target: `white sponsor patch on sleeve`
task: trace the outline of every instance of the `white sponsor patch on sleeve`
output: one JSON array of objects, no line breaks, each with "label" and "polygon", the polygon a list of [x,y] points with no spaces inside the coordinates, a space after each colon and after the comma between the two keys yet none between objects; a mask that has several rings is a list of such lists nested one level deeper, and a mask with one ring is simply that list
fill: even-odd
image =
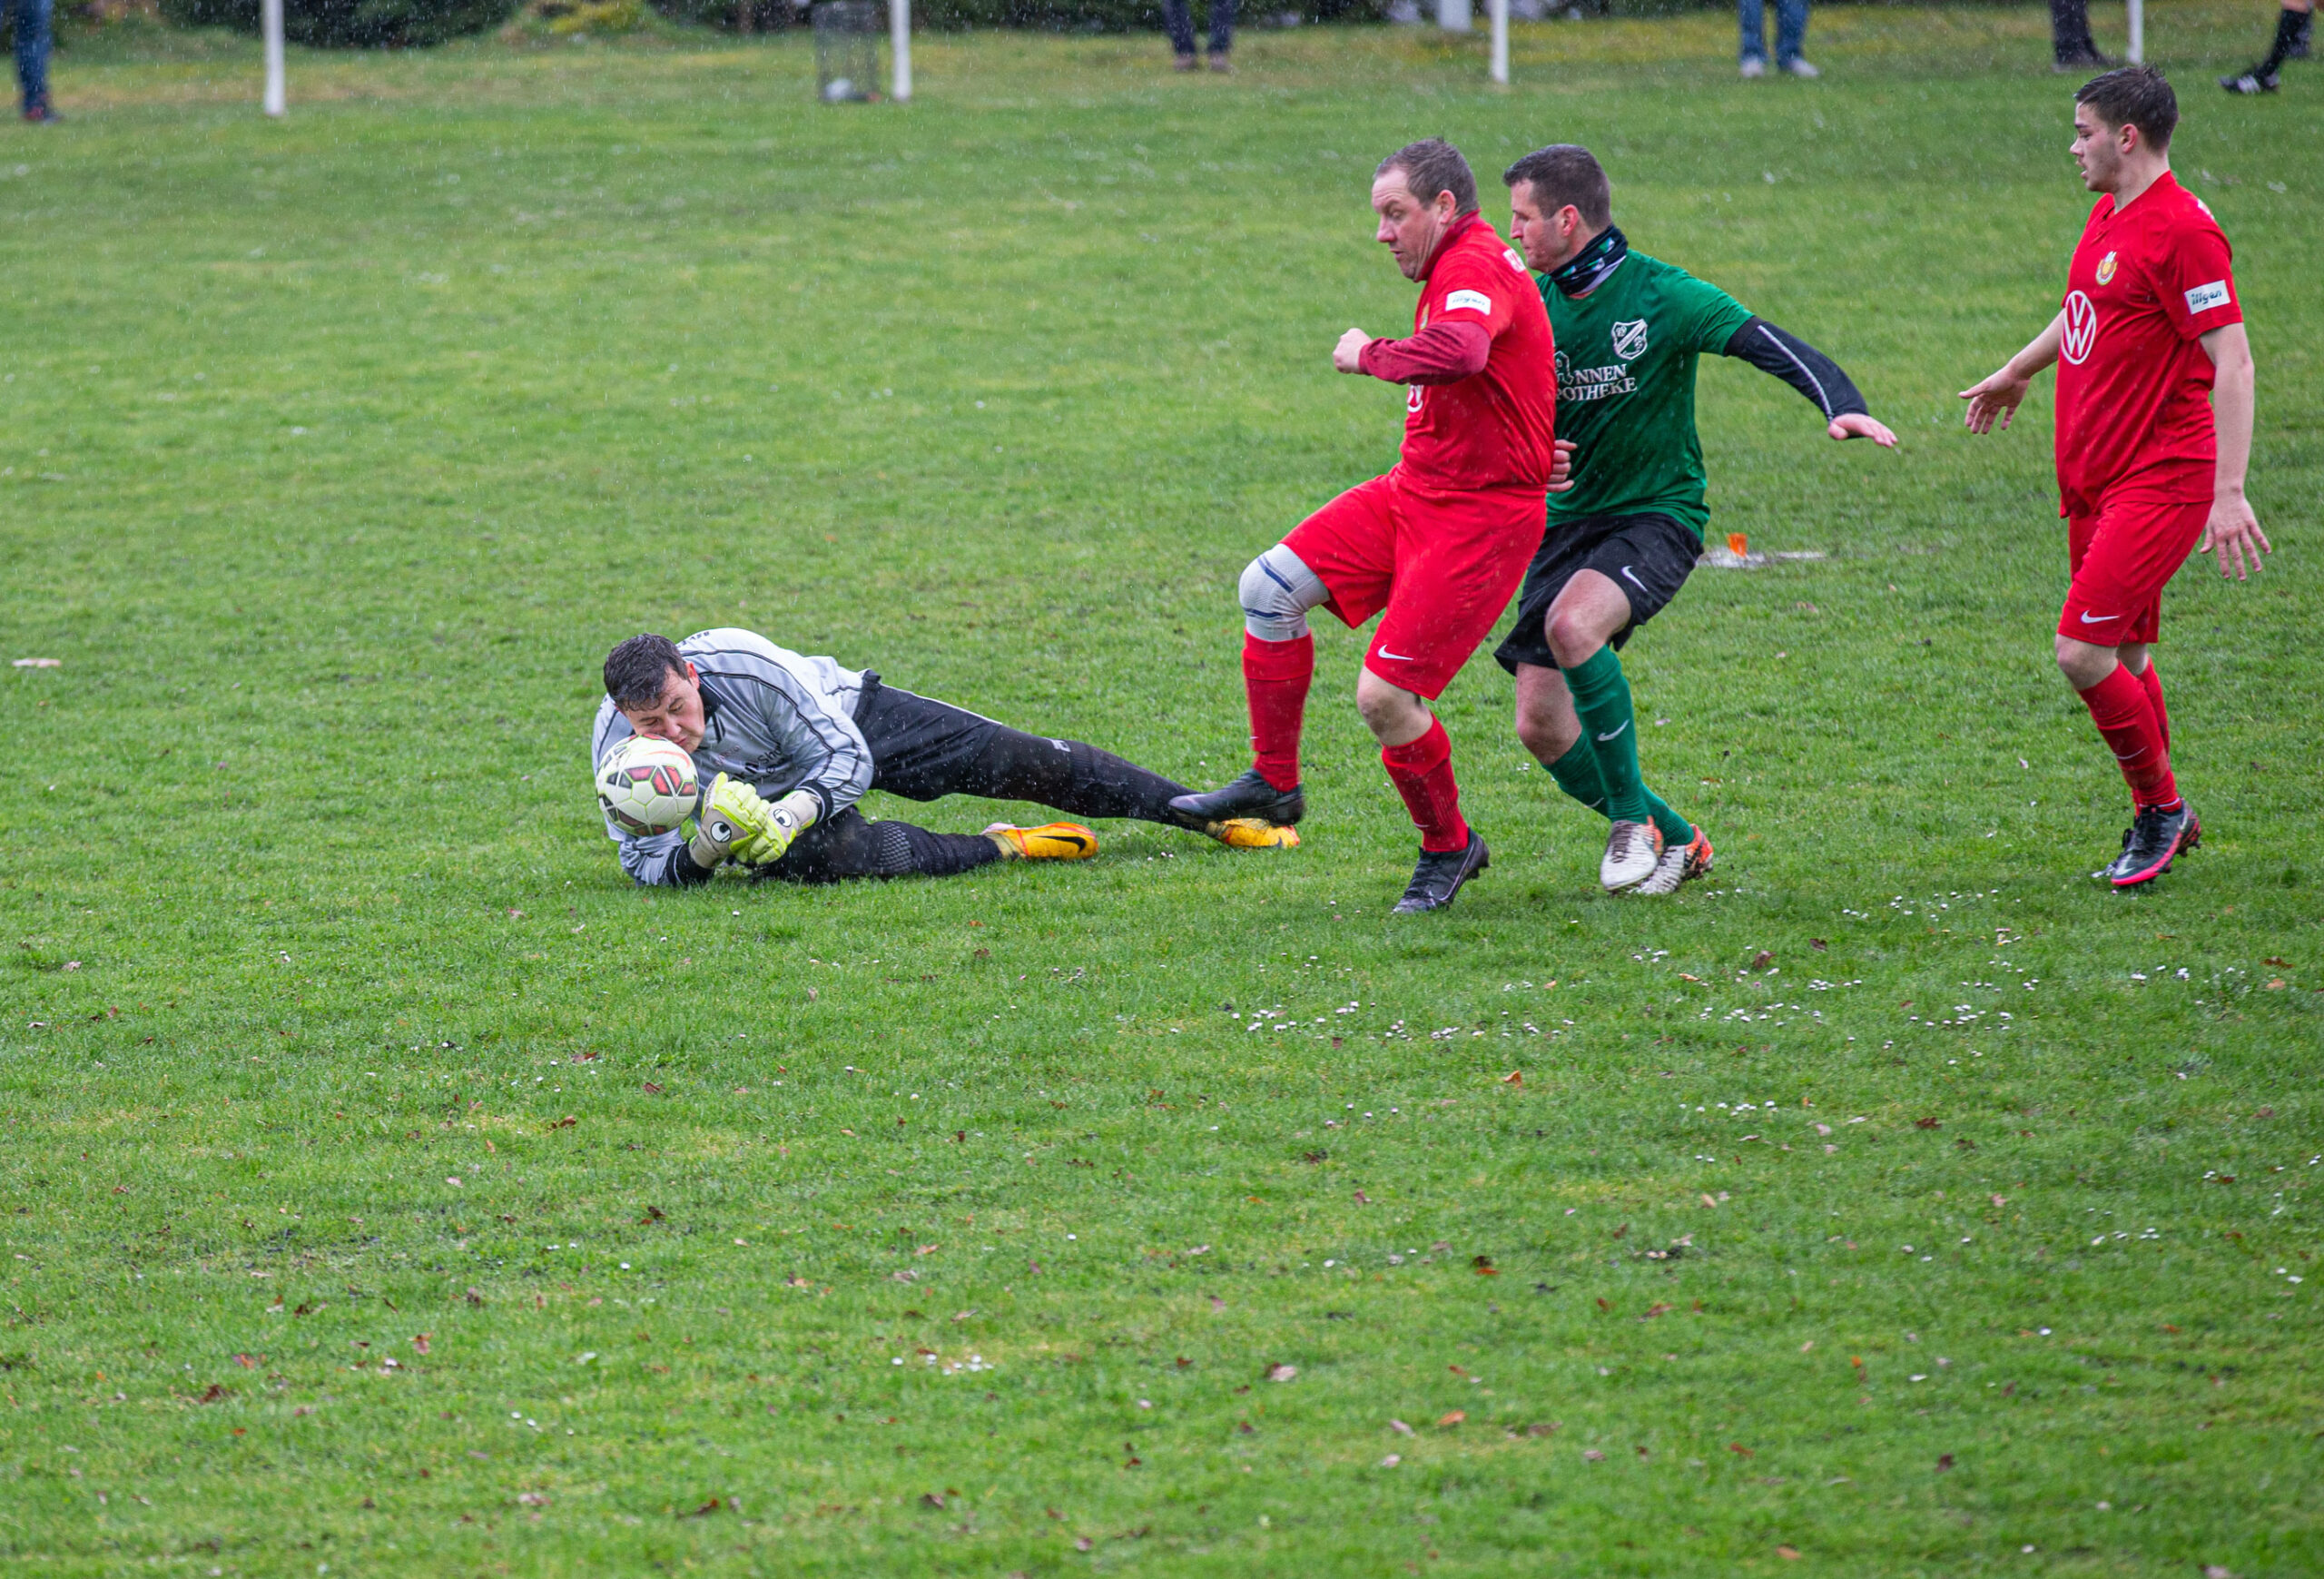
[{"label": "white sponsor patch on sleeve", "polygon": [[2211,282],[2185,291],[2184,297],[2188,311],[2192,314],[2227,304],[2230,299],[2229,288],[2224,280]]},{"label": "white sponsor patch on sleeve", "polygon": [[[1443,310],[1447,312],[1462,309],[1472,310],[1489,316],[1492,311],[1492,302],[1488,296],[1478,291],[1463,289],[1451,291],[1445,299]],[[2194,293],[2190,291],[2191,303]]]}]

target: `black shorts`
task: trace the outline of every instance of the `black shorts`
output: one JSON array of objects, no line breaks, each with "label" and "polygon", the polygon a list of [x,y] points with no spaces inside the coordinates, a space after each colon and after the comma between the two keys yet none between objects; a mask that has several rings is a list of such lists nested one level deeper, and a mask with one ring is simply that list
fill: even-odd
[{"label": "black shorts", "polygon": [[955,793],[989,794],[976,768],[999,739],[1021,734],[980,715],[883,684],[877,674],[867,672],[854,717],[873,760],[872,788],[916,801],[931,801]]},{"label": "black shorts", "polygon": [[1514,674],[1520,664],[1558,668],[1544,629],[1547,610],[1578,571],[1590,568],[1614,581],[1630,598],[1630,621],[1610,639],[1618,651],[1637,627],[1650,619],[1678,594],[1702,552],[1700,537],[1673,518],[1660,514],[1582,517],[1551,528],[1530,566],[1520,594],[1520,608],[1512,630],[1493,655],[1504,669]]}]

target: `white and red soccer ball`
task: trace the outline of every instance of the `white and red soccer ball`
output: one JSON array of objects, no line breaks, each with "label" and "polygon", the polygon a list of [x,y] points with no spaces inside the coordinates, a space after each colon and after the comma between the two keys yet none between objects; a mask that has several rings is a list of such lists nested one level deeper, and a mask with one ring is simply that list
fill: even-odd
[{"label": "white and red soccer ball", "polygon": [[692,756],[675,743],[635,735],[614,746],[598,764],[596,775],[596,795],[603,812],[617,829],[635,835],[646,836],[672,831],[698,811],[703,791]]}]

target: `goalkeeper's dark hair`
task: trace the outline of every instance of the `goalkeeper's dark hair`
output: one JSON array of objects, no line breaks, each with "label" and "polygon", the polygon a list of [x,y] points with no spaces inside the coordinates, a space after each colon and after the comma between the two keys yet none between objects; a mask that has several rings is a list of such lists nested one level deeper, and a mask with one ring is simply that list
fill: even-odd
[{"label": "goalkeeper's dark hair", "polygon": [[647,632],[626,639],[611,649],[604,666],[605,688],[618,708],[625,709],[650,705],[662,697],[672,672],[684,677],[686,663],[675,643],[664,637]]},{"label": "goalkeeper's dark hair", "polygon": [[1478,207],[1475,181],[1467,161],[1452,144],[1440,138],[1428,138],[1407,145],[1384,159],[1375,171],[1375,181],[1393,171],[1401,172],[1409,192],[1424,204],[1433,203],[1438,194],[1450,192],[1456,199],[1456,215],[1474,212]]},{"label": "goalkeeper's dark hair", "polygon": [[2156,153],[2166,153],[2180,115],[2174,92],[2160,70],[2139,64],[2112,70],[2088,81],[2075,94],[2075,104],[2087,105],[2109,127],[2136,126],[2147,146]]},{"label": "goalkeeper's dark hair", "polygon": [[1521,183],[1530,184],[1535,203],[1544,214],[1553,214],[1571,205],[1585,223],[1600,230],[1611,223],[1610,183],[1601,165],[1585,146],[1558,143],[1542,148],[1518,159],[1502,173],[1505,185],[1512,189]]}]

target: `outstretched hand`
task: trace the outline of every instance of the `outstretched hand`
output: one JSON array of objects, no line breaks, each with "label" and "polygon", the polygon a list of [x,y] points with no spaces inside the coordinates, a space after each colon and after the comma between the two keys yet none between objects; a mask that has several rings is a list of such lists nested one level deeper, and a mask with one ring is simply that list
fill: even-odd
[{"label": "outstretched hand", "polygon": [[1574,486],[1571,472],[1571,458],[1579,447],[1575,442],[1565,439],[1553,439],[1553,458],[1551,473],[1548,485],[1548,491],[1554,494],[1568,491]]},{"label": "outstretched hand", "polygon": [[2250,571],[2262,568],[2262,556],[2273,551],[2247,498],[2239,491],[2216,495],[2197,549],[2198,553],[2215,552],[2221,575],[2241,580],[2248,579]]},{"label": "outstretched hand", "polygon": [[2030,377],[2016,376],[2007,366],[1960,393],[1960,397],[1969,402],[1965,420],[1970,432],[1982,435],[1994,429],[1997,418],[1999,427],[2005,431],[2030,386]]},{"label": "outstretched hand", "polygon": [[1869,438],[1882,448],[1894,449],[1897,444],[1896,435],[1884,424],[1865,413],[1848,413],[1834,419],[1827,427],[1827,436],[1836,441],[1856,438]]}]

